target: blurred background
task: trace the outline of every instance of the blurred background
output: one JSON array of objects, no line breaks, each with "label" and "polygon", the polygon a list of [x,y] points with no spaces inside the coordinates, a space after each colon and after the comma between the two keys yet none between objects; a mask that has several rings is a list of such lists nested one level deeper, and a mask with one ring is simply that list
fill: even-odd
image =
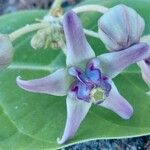
[{"label": "blurred background", "polygon": [[[5,13],[9,13],[14,12],[19,10],[32,9],[48,9],[51,5],[53,1],[54,0],[0,0],[0,13],[1,15]],[[74,5],[80,1],[81,0],[63,0],[63,4],[62,4],[64,7],[70,5]]]},{"label": "blurred background", "polygon": [[[84,143],[78,144],[65,148],[65,150],[150,150],[150,136],[144,136],[142,137],[134,138],[115,140],[116,139],[110,140],[100,140],[92,141]],[[53,2],[53,0],[0,0],[0,15],[4,15],[3,14],[15,12],[20,10],[33,9],[49,9],[51,5]],[[63,0],[63,2],[62,7],[73,6],[82,0]]]}]

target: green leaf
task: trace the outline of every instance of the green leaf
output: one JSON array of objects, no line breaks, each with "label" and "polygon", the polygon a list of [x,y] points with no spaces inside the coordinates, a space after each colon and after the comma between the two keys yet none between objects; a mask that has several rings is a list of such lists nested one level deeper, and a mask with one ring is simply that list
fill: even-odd
[{"label": "green leaf", "polygon": [[[7,69],[0,73],[0,128],[0,149],[6,150],[11,149],[19,150],[26,149],[55,149],[62,146],[56,144],[56,138],[61,136],[63,132],[66,118],[66,114],[65,97],[56,97],[44,94],[29,93],[19,88],[16,84],[16,77],[21,76],[25,79],[30,79],[42,77],[49,74],[55,67],[59,67],[65,65],[65,57],[62,52],[50,49],[36,51],[31,48],[30,43],[30,39],[33,34],[31,33],[17,40],[14,44],[16,51],[12,65]],[[83,122],[74,138],[68,142],[65,146],[69,144],[100,138],[118,138],[145,135],[150,133],[150,121],[149,117],[150,111],[149,107],[150,105],[150,98],[145,93],[148,89],[148,88],[142,79],[139,70],[134,64],[133,66],[121,73],[114,81],[122,95],[131,103],[134,108],[134,116],[129,120],[123,120],[110,111],[100,107],[94,106],[92,108]],[[0,31],[4,33],[10,33],[18,28],[30,23],[35,22],[35,18],[41,18],[47,13],[44,11],[24,11],[13,14],[2,16],[0,19]],[[139,0],[132,1],[128,0],[120,1],[109,1],[103,0],[100,2],[96,0],[91,1],[85,0],[80,5],[87,3],[100,4],[111,7],[119,3],[124,3],[134,8],[144,17],[146,24],[145,34],[150,32],[150,17],[149,12],[150,2],[147,0],[143,1]],[[96,30],[97,20],[100,15],[93,13],[82,13],[80,16],[85,27],[87,28]],[[97,54],[106,52],[104,45],[99,40],[88,37],[90,43]]]}]

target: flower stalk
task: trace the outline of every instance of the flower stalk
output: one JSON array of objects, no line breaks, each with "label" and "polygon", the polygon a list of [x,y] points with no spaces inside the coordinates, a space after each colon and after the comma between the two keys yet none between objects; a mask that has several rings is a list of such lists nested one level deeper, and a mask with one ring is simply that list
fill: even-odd
[{"label": "flower stalk", "polygon": [[[9,34],[10,39],[12,42],[24,35],[28,33],[42,29],[43,29],[49,26],[48,24],[42,23],[36,23],[28,25],[27,25]],[[84,29],[85,34],[96,38],[99,38],[98,33],[87,29]]]},{"label": "flower stalk", "polygon": [[[10,39],[12,42],[16,40],[18,38],[28,33],[38,30],[45,28],[49,26],[50,25],[45,23],[45,22],[41,22],[39,23],[35,23],[28,25],[25,26],[9,34]],[[50,14],[50,15],[54,16],[58,16],[63,13],[60,11],[61,9],[62,0],[55,0],[49,12]]]},{"label": "flower stalk", "polygon": [[[28,25],[25,26],[9,34],[9,36],[12,42],[24,35],[28,33],[42,29],[48,27],[48,24],[41,22],[39,23],[35,23]],[[109,9],[103,6],[99,5],[86,5],[78,7],[77,7],[72,10],[77,13],[78,13],[90,11],[96,12],[103,13],[107,12]],[[59,17],[63,14],[62,12],[61,3],[62,5],[62,0],[55,0],[49,12],[49,14],[56,17],[56,16]],[[98,33],[87,29],[84,29],[85,34],[86,34],[93,37],[98,38],[99,38],[98,34],[96,34]]]},{"label": "flower stalk", "polygon": [[84,32],[86,35],[90,35],[88,36],[94,37],[99,39],[99,37],[98,33],[91,30],[85,29],[84,27]]},{"label": "flower stalk", "polygon": [[10,38],[12,42],[16,40],[18,38],[24,35],[25,34],[38,30],[43,28],[48,27],[48,24],[44,23],[33,23],[35,24],[27,25],[15,31],[10,34],[9,35]]},{"label": "flower stalk", "polygon": [[75,13],[88,12],[88,11],[91,12],[95,12],[104,13],[108,11],[109,9],[106,7],[99,5],[95,5],[89,4],[91,5],[86,5],[77,7],[73,9],[72,9]]},{"label": "flower stalk", "polygon": [[61,6],[61,5],[63,1],[61,0],[54,0],[54,2],[51,7],[49,11],[49,14],[56,17],[59,17],[63,15],[63,10]]}]

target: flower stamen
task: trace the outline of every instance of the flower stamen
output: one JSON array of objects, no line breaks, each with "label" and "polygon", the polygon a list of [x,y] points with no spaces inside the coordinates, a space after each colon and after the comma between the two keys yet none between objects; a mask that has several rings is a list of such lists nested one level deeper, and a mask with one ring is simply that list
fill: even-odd
[{"label": "flower stamen", "polygon": [[76,96],[79,100],[83,100],[87,102],[91,102],[95,104],[98,104],[105,100],[105,99],[109,94],[111,87],[111,85],[107,82],[108,78],[101,75],[101,72],[99,68],[99,61],[95,58],[94,57],[87,65],[87,66],[84,71],[77,67],[70,67],[68,70],[69,74],[77,79],[71,87],[71,91],[74,92],[75,92]]},{"label": "flower stamen", "polygon": [[103,102],[106,97],[105,92],[104,90],[98,87],[93,89],[92,88],[90,95],[92,103],[94,103],[94,104]]}]

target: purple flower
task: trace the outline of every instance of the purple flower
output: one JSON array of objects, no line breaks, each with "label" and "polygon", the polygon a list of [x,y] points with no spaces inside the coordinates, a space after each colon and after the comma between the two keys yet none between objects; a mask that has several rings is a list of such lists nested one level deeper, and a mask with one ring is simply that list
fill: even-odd
[{"label": "purple flower", "polygon": [[66,41],[67,48],[66,55],[66,68],[59,69],[55,72],[45,77],[40,79],[30,80],[29,81],[21,80],[19,76],[17,79],[18,86],[28,91],[40,93],[44,93],[58,96],[62,96],[67,95],[66,103],[67,105],[67,118],[65,127],[64,132],[62,138],[58,139],[58,143],[62,144],[73,137],[90,108],[92,104],[96,104],[97,106],[101,106],[109,109],[113,111],[117,114],[124,119],[128,119],[132,116],[133,112],[133,108],[127,101],[127,100],[120,95],[115,85],[111,79],[121,72],[125,68],[129,65],[138,61],[144,59],[148,52],[149,48],[147,44],[141,43],[135,45],[129,48],[125,51],[121,51],[104,54],[96,57],[94,52],[87,41],[84,34],[81,23],[77,16],[74,12],[70,11],[64,15],[63,21],[63,25]]}]

